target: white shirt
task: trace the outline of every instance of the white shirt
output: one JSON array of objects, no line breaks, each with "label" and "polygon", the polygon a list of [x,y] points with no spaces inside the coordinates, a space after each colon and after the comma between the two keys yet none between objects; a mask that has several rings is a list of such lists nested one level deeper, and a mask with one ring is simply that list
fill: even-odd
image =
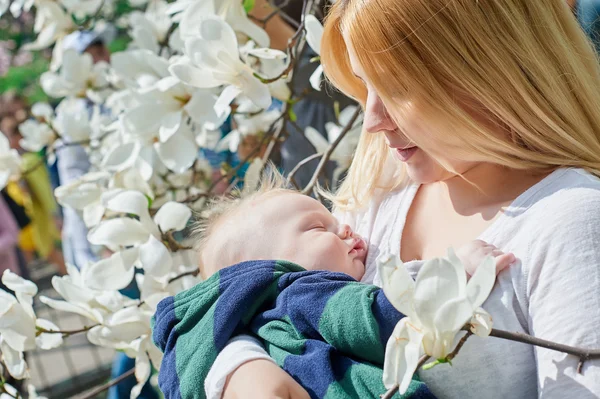
[{"label": "white shirt", "polygon": [[[499,274],[495,287],[483,306],[492,316],[495,328],[528,334],[551,341],[584,348],[600,349],[600,179],[580,169],[559,169],[519,196],[493,224],[477,238],[493,244],[505,252],[513,252],[520,262]],[[485,339],[474,336],[469,339],[451,366],[444,364],[418,374],[438,398],[528,399],[533,398],[600,398],[600,359],[586,362],[580,375],[576,373],[578,358],[563,353],[491,337]],[[408,211],[419,186],[411,185],[388,195],[380,201],[374,200],[365,212],[342,216],[342,221],[349,224],[370,243],[363,282],[381,285],[374,262],[381,251],[400,254],[401,236]],[[269,358],[251,337],[239,337],[221,352],[204,383],[208,398],[220,399],[226,377],[241,364],[232,359]],[[404,264],[414,277],[423,262],[415,261]]]}]

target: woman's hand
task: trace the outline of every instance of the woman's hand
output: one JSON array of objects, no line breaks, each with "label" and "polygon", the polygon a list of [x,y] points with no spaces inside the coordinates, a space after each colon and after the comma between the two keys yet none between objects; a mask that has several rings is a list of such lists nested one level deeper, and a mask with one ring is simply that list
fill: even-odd
[{"label": "woman's hand", "polygon": [[306,391],[288,374],[273,362],[262,359],[246,362],[235,370],[229,377],[224,388],[223,399],[263,398],[266,399],[309,399],[310,397]]}]

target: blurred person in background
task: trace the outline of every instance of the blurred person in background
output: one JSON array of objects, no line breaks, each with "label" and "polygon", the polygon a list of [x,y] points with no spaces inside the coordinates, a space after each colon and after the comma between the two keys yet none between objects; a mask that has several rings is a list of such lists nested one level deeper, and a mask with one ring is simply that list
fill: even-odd
[{"label": "blurred person in background", "polygon": [[15,102],[20,106],[10,114],[4,115],[0,121],[0,130],[6,135],[12,148],[17,150],[21,154],[22,160],[22,168],[26,171],[19,182],[10,182],[6,188],[6,192],[19,206],[24,207],[31,223],[24,227],[19,234],[19,246],[23,253],[28,264],[34,261],[36,257],[54,265],[60,274],[66,274],[66,269],[62,253],[56,247],[56,243],[60,239],[60,235],[55,217],[58,209],[53,192],[43,153],[24,152],[19,143],[21,137],[18,127],[22,120],[17,119],[20,114],[27,115],[25,102],[17,96]]},{"label": "blurred person in background", "polygon": [[[19,228],[7,204],[4,200],[2,196],[0,196],[0,275],[6,270],[9,270],[20,275],[20,271],[16,250]],[[0,281],[0,289],[6,290],[6,288]]]},{"label": "blurred person in background", "polygon": [[[97,261],[96,254],[92,250],[87,239],[88,230],[80,214],[72,208],[67,207],[63,209],[63,223],[62,236],[63,252],[67,263],[71,264],[80,269],[88,263],[93,263]],[[89,172],[90,168],[90,161],[84,148],[79,145],[72,145],[61,149],[57,154],[57,162],[59,179],[61,185],[69,184]],[[90,54],[94,63],[102,61],[110,63],[110,53],[105,43],[105,39],[100,33],[91,31],[76,31],[66,37],[63,43],[64,50],[72,49],[81,54],[86,53]],[[65,141],[69,141],[70,137],[64,137]]]}]

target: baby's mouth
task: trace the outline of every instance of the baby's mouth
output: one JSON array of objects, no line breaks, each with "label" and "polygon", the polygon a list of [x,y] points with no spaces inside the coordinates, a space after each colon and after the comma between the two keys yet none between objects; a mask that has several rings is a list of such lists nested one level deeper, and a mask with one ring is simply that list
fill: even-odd
[{"label": "baby's mouth", "polygon": [[349,253],[349,255],[353,256],[358,259],[362,262],[364,263],[366,259],[366,255],[367,249],[366,242],[361,238],[355,237],[351,243]]}]

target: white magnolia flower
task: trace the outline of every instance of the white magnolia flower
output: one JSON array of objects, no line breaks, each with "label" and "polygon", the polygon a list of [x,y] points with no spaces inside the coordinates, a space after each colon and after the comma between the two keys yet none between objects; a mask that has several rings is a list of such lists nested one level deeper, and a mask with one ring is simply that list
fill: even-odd
[{"label": "white magnolia flower", "polygon": [[4,383],[3,386],[5,393],[0,393],[0,399],[12,399],[17,398],[19,394],[17,390],[11,385],[7,383]]},{"label": "white magnolia flower", "polygon": [[[306,41],[316,54],[320,55],[321,51],[321,41],[324,28],[317,18],[313,15],[306,15],[305,19]],[[321,81],[322,83],[323,68],[320,64],[310,77],[311,86],[316,90],[320,91]]]},{"label": "white magnolia flower", "polygon": [[90,119],[91,115],[85,100],[80,98],[68,97],[63,100],[57,107],[56,112],[56,116],[52,123],[54,128],[66,142],[84,142],[90,139],[92,132],[92,125]]},{"label": "white magnolia flower", "polygon": [[59,277],[55,275],[52,279],[52,283],[53,287],[64,300],[57,300],[43,296],[39,297],[41,302],[57,310],[81,315],[96,323],[102,324],[114,313],[128,306],[137,305],[138,301],[130,299],[116,291],[111,291],[95,290],[85,284],[85,276],[90,266],[88,265],[84,266],[80,272],[74,265],[67,264],[67,269],[68,275]]},{"label": "white magnolia flower", "polygon": [[135,47],[148,50],[158,55],[160,48],[160,44],[166,40],[167,34],[172,23],[167,13],[167,2],[160,0],[153,0],[148,6],[145,12],[135,11],[129,14],[131,30],[132,43]]},{"label": "white magnolia flower", "polygon": [[174,18],[175,21],[180,21],[180,33],[184,40],[187,36],[194,35],[198,32],[198,20],[206,16],[215,15],[220,17],[236,31],[244,34],[257,43],[262,47],[269,47],[270,41],[268,34],[248,18],[242,2],[237,0],[181,0],[169,5],[168,13],[177,14]]},{"label": "white magnolia flower", "polygon": [[0,131],[0,189],[3,189],[11,178],[15,178],[19,174],[21,161],[19,156],[17,150],[11,148],[8,140],[4,134]]},{"label": "white magnolia flower", "polygon": [[36,120],[29,119],[19,125],[19,131],[23,137],[19,142],[20,146],[27,151],[37,152],[54,141],[57,136],[49,125],[45,123],[41,123]]},{"label": "white magnolia flower", "polygon": [[54,111],[52,107],[47,103],[43,103],[39,102],[32,105],[31,109],[31,113],[34,118],[41,122],[50,122],[54,117]]},{"label": "white magnolia flower", "polygon": [[[327,139],[324,138],[317,130],[310,126],[305,129],[305,135],[315,148],[318,153],[324,153],[330,145],[339,137],[345,126],[349,123],[357,108],[356,106],[348,106],[340,113],[339,120],[339,124],[331,122],[326,123]],[[336,162],[337,166],[334,172],[333,181],[337,182],[343,172],[347,170],[350,166],[361,134],[361,121],[356,121],[350,130],[338,145],[334,151],[330,159]]]},{"label": "white magnolia flower", "polygon": [[2,283],[15,292],[16,297],[0,289],[0,350],[3,362],[6,366],[10,375],[17,379],[22,379],[28,377],[28,370],[23,355],[24,351],[35,349],[35,337],[36,333],[35,316],[32,305],[33,297],[37,292],[37,287],[34,283],[22,279],[10,271],[6,269],[2,277]]},{"label": "white magnolia flower", "polygon": [[152,146],[165,166],[171,170],[180,173],[190,168],[197,157],[197,148],[194,135],[189,124],[185,122],[188,118],[200,128],[216,129],[224,122],[229,113],[229,108],[220,116],[213,110],[217,99],[213,93],[205,89],[198,89],[185,85],[169,74],[167,61],[146,50],[137,50],[116,54],[113,58],[113,65],[116,71],[132,89],[130,96],[132,103],[121,119],[123,134],[130,136],[139,141],[142,146]]},{"label": "white magnolia flower", "polygon": [[94,245],[104,245],[118,250],[109,258],[100,261],[90,267],[84,277],[87,285],[96,289],[112,290],[125,288],[133,278],[133,266],[140,265],[148,276],[162,277],[171,271],[173,264],[173,258],[169,250],[163,242],[163,234],[183,230],[191,216],[191,210],[185,205],[174,202],[168,202],[161,207],[152,219],[148,210],[148,200],[141,192],[131,191],[123,191],[104,196],[103,201],[106,208],[114,212],[136,215],[137,219],[126,217],[119,217],[105,220],[91,230],[88,235],[88,240]]},{"label": "white magnolia flower", "polygon": [[50,67],[53,71],[58,69],[62,63],[63,57],[63,49],[62,40],[70,33],[77,29],[70,15],[66,13],[59,3],[53,0],[35,0],[36,8],[36,18],[33,31],[37,34],[35,42],[23,46],[25,50],[40,50],[49,47],[54,44],[52,59]]},{"label": "white magnolia flower", "polygon": [[84,97],[89,96],[94,89],[104,89],[108,84],[107,76],[108,68],[108,64],[101,62],[94,64],[91,55],[86,53],[80,54],[75,49],[69,49],[64,52],[64,58],[62,66],[59,73],[49,71],[42,74],[40,79],[40,83],[43,89],[49,96],[58,98],[67,96]]},{"label": "white magnolia flower", "polygon": [[226,85],[215,105],[218,114],[222,115],[227,110],[230,103],[239,95],[243,93],[262,109],[268,109],[271,104],[271,98],[268,86],[264,84],[256,77],[253,69],[240,60],[237,38],[233,29],[223,19],[213,16],[199,18],[195,23],[198,27],[198,34],[185,38],[185,54],[187,55],[169,67],[170,72],[181,81],[195,87],[204,88],[212,88]]},{"label": "white magnolia flower", "polygon": [[[251,40],[240,48],[240,53],[243,60],[250,65],[255,65],[251,63],[254,58],[258,61],[258,67],[263,77],[267,79],[273,79],[282,75],[289,65],[289,60],[284,52],[278,50],[267,48],[256,48],[256,44]],[[283,102],[288,101],[292,94],[288,84],[291,79],[291,74],[268,84],[271,95]]]},{"label": "white magnolia flower", "polygon": [[78,179],[64,185],[57,187],[54,192],[55,197],[58,203],[83,212],[83,218],[85,223],[88,228],[97,225],[100,221],[104,214],[105,210],[101,202],[101,196],[106,190],[111,174],[104,172],[93,172],[82,176]]},{"label": "white magnolia flower", "polygon": [[122,309],[109,316],[103,325],[92,328],[87,334],[88,340],[97,345],[124,351],[127,356],[135,359],[135,375],[138,382],[131,392],[131,398],[138,397],[143,386],[151,375],[151,365],[159,371],[162,360],[162,352],[151,342],[151,319],[154,313],[145,303],[141,306],[131,306]]},{"label": "white magnolia flower", "polygon": [[468,283],[464,267],[451,248],[448,253],[449,260],[440,258],[427,261],[420,270],[414,282],[398,257],[385,254],[381,255],[377,261],[384,292],[394,307],[406,316],[400,320],[386,346],[383,381],[387,389],[398,383],[401,395],[406,392],[421,356],[425,353],[437,359],[445,358],[455,348],[457,335],[468,321],[472,326],[471,331],[480,336],[487,336],[491,330],[491,317],[480,307],[487,298],[493,287],[495,280],[495,263],[492,257],[487,257],[478,268]]}]

